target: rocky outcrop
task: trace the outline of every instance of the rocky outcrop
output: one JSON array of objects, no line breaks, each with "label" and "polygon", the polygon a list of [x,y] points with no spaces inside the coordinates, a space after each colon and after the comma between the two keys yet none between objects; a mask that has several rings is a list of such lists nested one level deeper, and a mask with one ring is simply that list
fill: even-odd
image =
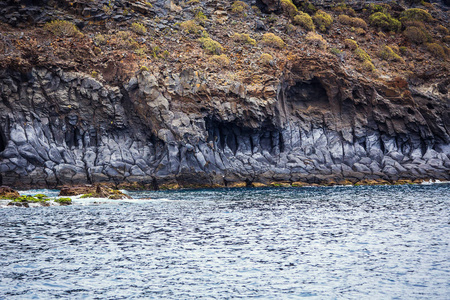
[{"label": "rocky outcrop", "polygon": [[83,198],[99,198],[120,199],[131,199],[131,197],[118,190],[113,189],[105,185],[99,184],[95,185],[68,186],[62,187],[59,196],[74,196],[83,195],[82,199]]},{"label": "rocky outcrop", "polygon": [[134,182],[153,188],[174,184],[184,187],[222,186],[236,182],[306,182],[317,183],[379,179],[387,180],[429,178],[450,179],[449,97],[437,88],[421,86],[411,87],[401,78],[375,82],[349,74],[338,63],[311,56],[293,58],[286,66],[280,78],[268,77],[263,84],[248,85],[230,80],[220,81],[190,67],[177,74],[168,70],[153,74],[145,70],[121,85],[109,85],[82,73],[66,72],[56,68],[39,68],[25,74],[4,70],[0,75],[1,100],[0,105],[0,183],[11,186],[48,187],[104,182]]}]

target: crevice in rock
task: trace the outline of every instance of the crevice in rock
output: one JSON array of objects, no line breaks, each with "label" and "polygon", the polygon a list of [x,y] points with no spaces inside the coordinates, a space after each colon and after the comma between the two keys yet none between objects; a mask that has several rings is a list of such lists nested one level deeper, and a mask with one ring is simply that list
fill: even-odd
[{"label": "crevice in rock", "polygon": [[2,127],[0,124],[0,153],[4,151],[5,149],[7,144],[7,140]]},{"label": "crevice in rock", "polygon": [[294,85],[287,88],[286,94],[286,98],[287,102],[291,105],[291,109],[294,111],[297,109],[305,109],[309,107],[317,107],[325,109],[329,109],[329,102],[327,93],[325,89],[321,83],[317,78],[313,78],[311,81],[303,82],[298,82]]},{"label": "crevice in rock", "polygon": [[258,129],[249,128],[235,123],[236,122],[225,122],[212,118],[207,118],[205,121],[206,127],[208,134],[208,142],[214,142],[219,150],[224,151],[227,147],[236,155],[239,150],[244,151],[248,151],[252,154],[259,151],[265,150],[273,155],[277,155],[285,150],[285,142],[282,134],[280,130],[276,128],[271,124],[264,124]]}]

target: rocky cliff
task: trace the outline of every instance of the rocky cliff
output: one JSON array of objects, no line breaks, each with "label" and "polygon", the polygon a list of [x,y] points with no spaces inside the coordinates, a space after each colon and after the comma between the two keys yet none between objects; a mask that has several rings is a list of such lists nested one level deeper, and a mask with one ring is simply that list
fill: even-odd
[{"label": "rocky cliff", "polygon": [[[347,67],[344,58],[317,51],[309,51],[308,45],[275,64],[262,66],[252,73],[259,75],[259,80],[250,82],[217,69],[185,64],[179,61],[158,62],[159,68],[141,68],[125,76],[119,66],[111,67],[105,62],[103,77],[94,76],[81,68],[69,67],[66,62],[41,62],[28,59],[26,68],[9,64],[0,71],[0,184],[18,187],[54,187],[59,185],[101,182],[127,183],[154,188],[163,187],[197,187],[233,185],[238,182],[267,184],[273,182],[341,183],[346,181],[416,179],[450,179],[450,122],[448,74],[435,73],[407,78],[403,76],[371,75]],[[448,66],[448,60],[443,60],[444,72]]]}]

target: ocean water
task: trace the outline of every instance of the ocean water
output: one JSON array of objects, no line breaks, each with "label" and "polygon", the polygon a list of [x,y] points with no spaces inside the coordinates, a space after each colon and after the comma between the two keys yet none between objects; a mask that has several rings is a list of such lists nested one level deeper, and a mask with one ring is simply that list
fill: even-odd
[{"label": "ocean water", "polygon": [[[450,299],[450,184],[363,187],[331,187],[192,190],[164,192],[131,192],[133,200],[119,201],[75,199],[73,206],[24,208],[0,207],[0,299],[304,299]],[[39,192],[56,195],[57,191],[27,191],[30,195]]]}]

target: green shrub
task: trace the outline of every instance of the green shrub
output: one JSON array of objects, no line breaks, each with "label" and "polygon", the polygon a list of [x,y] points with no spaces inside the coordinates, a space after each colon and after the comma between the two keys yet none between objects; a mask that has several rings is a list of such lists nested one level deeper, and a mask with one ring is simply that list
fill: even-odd
[{"label": "green shrub", "polygon": [[49,31],[56,36],[61,37],[77,37],[82,36],[82,34],[74,24],[68,21],[60,20],[54,20],[44,25],[44,28]]},{"label": "green shrub", "polygon": [[267,65],[265,66],[270,65],[271,61],[273,61],[273,59],[272,55],[265,53],[264,53],[260,56],[260,60],[261,64],[265,65]]},{"label": "green shrub", "polygon": [[401,27],[401,23],[397,19],[393,18],[389,15],[387,15],[381,12],[376,12],[369,17],[369,21],[371,25],[379,28],[385,31],[391,31],[395,32],[399,31]]},{"label": "green shrub", "polygon": [[144,35],[147,31],[146,27],[143,24],[135,22],[136,23],[132,23],[131,30],[136,33],[142,35]]},{"label": "green shrub", "polygon": [[367,70],[365,71],[369,71],[371,72],[375,70],[375,67],[371,61],[367,60],[365,60],[362,64],[362,69]]},{"label": "green shrub", "polygon": [[202,46],[207,53],[212,54],[220,55],[223,50],[224,50],[220,43],[214,40],[207,36],[204,36],[198,40],[201,42]]},{"label": "green shrub", "polygon": [[320,10],[316,12],[316,13],[312,18],[315,24],[321,32],[326,32],[331,26],[333,21],[332,16],[321,10]]},{"label": "green shrub", "polygon": [[249,34],[241,34],[235,33],[233,37],[233,39],[235,42],[244,43],[252,45],[256,45],[256,40],[251,38]]},{"label": "green shrub", "polygon": [[232,12],[237,14],[241,14],[242,13],[247,9],[250,7],[245,3],[241,1],[235,1],[232,5]]},{"label": "green shrub", "polygon": [[338,55],[342,54],[342,51],[336,48],[332,48],[330,49],[330,53],[331,53],[338,56]]},{"label": "green shrub", "polygon": [[200,10],[196,12],[195,16],[195,20],[200,24],[204,25],[207,20],[208,20],[205,14]]},{"label": "green shrub", "polygon": [[365,51],[360,48],[358,48],[354,50],[354,54],[356,55],[357,59],[364,62],[364,61],[368,61],[371,62],[371,58],[370,57]]},{"label": "green shrub", "polygon": [[265,33],[262,38],[262,44],[273,47],[277,48],[281,48],[280,49],[285,47],[285,42],[279,37],[272,33]]},{"label": "green shrub", "polygon": [[344,41],[344,45],[351,50],[354,50],[358,48],[359,47],[357,42],[351,39],[345,39]]},{"label": "green shrub", "polygon": [[430,38],[427,32],[423,29],[419,27],[411,26],[412,27],[407,27],[403,33],[406,38],[411,42],[417,44],[422,44],[428,41]]},{"label": "green shrub", "polygon": [[441,58],[445,58],[446,57],[446,53],[444,49],[440,44],[436,43],[427,43],[426,46],[429,52],[433,54],[433,55]]},{"label": "green shrub", "polygon": [[293,19],[294,23],[301,26],[308,31],[314,31],[315,29],[315,27],[312,19],[309,14],[303,12],[299,12]]},{"label": "green shrub", "polygon": [[385,45],[379,54],[380,58],[387,61],[392,61],[403,62],[404,60],[397,54],[392,50],[392,48],[386,45]]},{"label": "green shrub", "polygon": [[298,12],[298,10],[296,6],[292,3],[292,0],[281,0],[281,6],[284,12],[290,16],[290,17],[294,17]]},{"label": "green shrub", "polygon": [[422,9],[418,8],[412,8],[406,10],[402,12],[400,16],[400,20],[401,22],[410,21],[417,21],[428,22],[433,20],[432,16],[426,11]]}]

